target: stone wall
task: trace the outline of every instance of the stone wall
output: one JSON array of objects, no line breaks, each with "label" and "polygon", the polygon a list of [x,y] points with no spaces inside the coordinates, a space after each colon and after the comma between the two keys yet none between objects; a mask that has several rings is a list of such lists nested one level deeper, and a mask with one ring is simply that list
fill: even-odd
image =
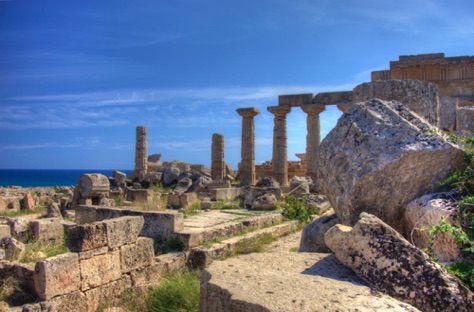
[{"label": "stone wall", "polygon": [[144,224],[140,231],[140,236],[151,238],[154,240],[154,247],[156,252],[161,251],[166,241],[173,236],[175,232],[183,229],[183,214],[177,212],[145,211],[140,211],[98,206],[78,206],[76,209],[76,221],[78,224],[82,224],[127,216],[142,216],[144,219]]},{"label": "stone wall", "polygon": [[42,301],[37,303],[23,305],[23,311],[99,311],[105,304],[109,306],[121,303],[121,297],[125,289],[144,289],[158,284],[161,277],[176,269],[181,269],[185,267],[186,254],[182,253],[164,255],[156,257],[153,248],[153,239],[139,236],[146,219],[142,216],[129,216],[70,227],[67,232],[67,244],[71,252],[66,253],[37,262],[34,267],[14,263],[2,264],[1,270],[2,276],[8,275],[20,281],[24,291],[30,295],[30,301]]}]

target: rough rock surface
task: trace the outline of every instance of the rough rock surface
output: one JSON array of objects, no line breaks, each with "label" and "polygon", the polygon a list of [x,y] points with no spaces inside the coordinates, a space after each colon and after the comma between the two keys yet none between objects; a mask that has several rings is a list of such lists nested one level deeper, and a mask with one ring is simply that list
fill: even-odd
[{"label": "rough rock surface", "polygon": [[167,187],[177,182],[177,180],[181,172],[179,169],[175,167],[170,167],[172,168],[167,168],[164,170],[161,179],[162,177],[162,182],[165,187]]},{"label": "rough rock surface", "polygon": [[401,103],[409,109],[422,117],[431,124],[438,127],[439,109],[438,88],[436,84],[431,82],[416,80],[385,80],[387,81],[368,82],[357,86],[353,91],[353,103],[364,102],[375,98],[388,101],[396,101]]},{"label": "rough rock surface", "polygon": [[353,225],[362,211],[374,214],[403,234],[403,215],[407,204],[412,200],[424,194],[432,193],[436,188],[436,184],[449,176],[453,172],[466,166],[464,152],[442,135],[435,133],[429,125],[398,102],[387,102],[375,99],[364,103],[356,103],[339,120],[336,127],[328,134],[321,144],[317,154],[318,162],[318,177],[324,192],[337,214],[342,224]]},{"label": "rough rock surface", "polygon": [[456,133],[461,136],[473,136],[474,134],[474,107],[461,107],[457,109],[456,114]]},{"label": "rough rock surface", "polygon": [[5,251],[5,260],[13,261],[18,260],[21,258],[25,251],[25,245],[19,241],[12,237],[4,237],[4,238],[0,240],[0,248],[4,249]]},{"label": "rough rock surface", "polygon": [[28,210],[33,210],[35,207],[35,202],[31,194],[27,192],[21,201],[20,206],[21,204],[21,209]]},{"label": "rough rock surface", "polygon": [[326,245],[335,253],[338,260],[348,267],[354,270],[358,276],[362,278],[377,289],[393,297],[408,303],[424,311],[474,311],[474,295],[461,283],[436,264],[430,260],[428,256],[411,244],[392,228],[373,215],[362,213],[360,219],[353,228],[342,225],[336,225],[327,232],[325,236]]},{"label": "rough rock surface", "polygon": [[432,247],[434,257],[443,262],[453,261],[460,255],[461,247],[456,244],[454,236],[449,232],[431,237],[427,228],[437,225],[443,220],[448,223],[459,226],[459,222],[455,220],[456,205],[455,201],[450,193],[439,193],[433,194],[425,195],[410,202],[405,211],[406,237],[416,246],[421,249],[429,248],[431,239],[433,242]]},{"label": "rough rock surface", "polygon": [[330,253],[331,251],[326,245],[324,238],[324,234],[333,226],[340,223],[335,213],[334,212],[330,214],[319,218],[304,228],[302,235],[300,244],[298,252],[313,252]]},{"label": "rough rock surface", "polygon": [[177,184],[173,191],[177,194],[182,194],[186,192],[191,186],[193,182],[191,179],[192,178],[182,178],[184,179],[180,179]]},{"label": "rough rock surface", "polygon": [[62,218],[62,215],[58,203],[52,203],[52,204],[48,206],[47,213],[47,218]]},{"label": "rough rock surface", "polygon": [[277,200],[274,194],[264,194],[253,201],[251,209],[256,210],[268,210],[275,209],[277,204]]},{"label": "rough rock surface", "polygon": [[300,233],[294,233],[273,243],[269,252],[242,255],[222,261],[215,261],[207,268],[203,272],[201,280],[201,312],[208,312],[224,311],[228,312],[293,311],[310,312],[319,311],[418,311],[417,309],[375,291],[365,285],[352,271],[345,267],[332,255],[316,253],[298,253],[289,251],[297,247],[300,240]]},{"label": "rough rock surface", "polygon": [[290,193],[295,195],[306,194],[310,192],[310,183],[307,178],[294,176],[291,180],[290,183]]},{"label": "rough rock surface", "polygon": [[258,187],[266,187],[279,188],[280,186],[280,185],[277,180],[273,177],[265,177],[263,178],[257,182],[255,186]]},{"label": "rough rock surface", "polygon": [[242,188],[241,193],[244,199],[244,203],[245,207],[252,208],[254,204],[254,203],[258,201],[260,197],[271,194],[275,196],[276,200],[282,199],[283,195],[282,191],[280,187],[275,188],[271,187],[254,187],[250,187]]}]

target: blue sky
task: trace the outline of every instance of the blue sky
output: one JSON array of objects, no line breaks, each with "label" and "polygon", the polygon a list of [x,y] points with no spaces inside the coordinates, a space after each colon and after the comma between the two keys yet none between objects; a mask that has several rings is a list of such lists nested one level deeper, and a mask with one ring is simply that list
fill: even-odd
[{"label": "blue sky", "polygon": [[[256,131],[256,163],[271,159],[273,117],[265,108],[278,104],[278,94],[350,90],[358,84],[369,81],[372,70],[387,69],[391,60],[397,60],[399,55],[444,52],[447,56],[474,55],[474,0],[412,0],[385,1],[377,0],[342,0],[338,1],[298,0],[175,0],[171,1],[149,0],[129,1],[117,0],[83,1],[45,0],[0,0],[0,168],[117,169],[132,169],[134,164],[135,126],[148,127],[149,154],[162,153],[164,160],[178,159],[186,162],[210,165],[212,133],[222,133],[225,137],[225,158],[235,169],[240,159],[241,118],[234,110],[243,107],[257,107],[263,112],[255,117]],[[295,107],[288,117],[288,145],[289,159],[296,159],[295,153],[305,152],[306,123],[304,113]],[[340,114],[333,106],[321,115],[323,137],[333,126]]]}]

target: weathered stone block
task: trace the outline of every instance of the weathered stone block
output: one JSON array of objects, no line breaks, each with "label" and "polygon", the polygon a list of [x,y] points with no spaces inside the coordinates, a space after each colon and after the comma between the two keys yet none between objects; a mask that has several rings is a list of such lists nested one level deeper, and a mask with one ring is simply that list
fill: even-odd
[{"label": "weathered stone block", "polygon": [[51,310],[47,309],[43,309],[38,311],[67,312],[88,312],[91,310],[87,310],[86,298],[81,291],[77,291],[60,296],[55,297],[48,301],[51,305]]},{"label": "weathered stone block", "polygon": [[43,300],[48,300],[56,296],[70,293],[79,290],[81,283],[79,260],[78,255],[74,253],[66,253],[37,262],[35,268],[34,276],[33,276],[36,292],[39,298]]},{"label": "weathered stone block", "polygon": [[436,84],[424,81],[412,80],[390,80],[386,81],[364,83],[354,88],[353,94],[354,102],[365,102],[375,98],[387,101],[396,101],[401,103],[409,109],[423,118],[432,125],[437,127],[439,124],[439,108],[438,89]]},{"label": "weathered stone block", "polygon": [[153,261],[154,257],[154,244],[153,239],[143,237],[139,237],[135,244],[124,245],[120,247],[121,256],[122,272],[127,273],[134,270],[150,266]]},{"label": "weathered stone block", "polygon": [[124,290],[131,287],[131,281],[129,276],[124,276],[118,280],[84,292],[85,296],[85,301],[82,303],[87,307],[86,311],[101,311],[102,305],[106,303],[111,306],[123,304],[123,299],[122,295]]},{"label": "weathered stone block", "polygon": [[437,187],[437,183],[447,178],[452,172],[463,169],[466,165],[464,152],[446,137],[433,131],[429,124],[398,102],[388,102],[375,99],[364,103],[357,103],[340,118],[336,126],[326,137],[321,144],[317,156],[319,165],[318,176],[323,192],[327,197],[342,224],[354,225],[360,213],[365,211],[374,214],[402,233],[404,228],[403,215],[408,203],[421,195],[433,192]]},{"label": "weathered stone block", "polygon": [[107,246],[107,237],[105,225],[101,222],[95,222],[82,225],[75,226],[68,229],[67,232],[66,244],[71,251],[82,252],[99,248]]},{"label": "weathered stone block", "polygon": [[107,243],[110,248],[116,248],[126,244],[136,243],[139,234],[142,229],[144,224],[144,220],[143,216],[127,216],[114,219],[110,219],[103,222],[106,230],[107,238]]},{"label": "weathered stone block", "polygon": [[168,268],[165,262],[157,262],[150,265],[150,266],[135,270],[131,271],[130,276],[131,276],[132,284],[133,286],[152,285],[156,285],[163,276],[167,275]]},{"label": "weathered stone block", "polygon": [[410,304],[424,311],[474,311],[474,294],[465,286],[435,263],[431,261],[427,255],[411,244],[392,228],[376,217],[367,213],[361,213],[359,219],[353,228],[343,225],[335,225],[325,235],[325,241],[328,247],[333,251],[340,262],[353,270],[360,277],[377,289],[397,299]]},{"label": "weathered stone block", "polygon": [[110,249],[106,246],[101,248],[89,250],[88,251],[78,252],[80,261],[81,260],[85,260],[91,258],[95,256],[106,254],[109,250]]},{"label": "weathered stone block", "polygon": [[456,110],[456,131],[459,135],[464,136],[473,136],[474,134],[474,107],[462,107]]},{"label": "weathered stone block", "polygon": [[298,252],[313,252],[328,253],[332,251],[326,246],[324,239],[324,234],[333,226],[339,223],[339,221],[335,213],[331,213],[333,214],[327,216],[323,216],[319,218],[312,223],[305,227],[302,233],[301,239]]},{"label": "weathered stone block", "polygon": [[195,193],[186,193],[180,195],[180,199],[181,207],[186,208],[192,205],[193,203],[198,201],[197,194]]},{"label": "weathered stone block", "polygon": [[210,190],[210,194],[211,200],[217,201],[220,200],[233,200],[240,195],[240,191],[238,188],[218,188]]},{"label": "weathered stone block", "polygon": [[286,106],[300,106],[304,104],[307,104],[312,103],[313,98],[313,94],[309,93],[311,94],[301,94],[283,95],[279,95],[278,99],[279,105]]},{"label": "weathered stone block", "polygon": [[20,203],[21,207],[21,209],[28,210],[33,210],[35,207],[35,202],[31,194],[30,193],[26,193]]},{"label": "weathered stone block", "polygon": [[159,263],[165,264],[166,266],[167,273],[170,273],[175,271],[184,269],[186,266],[187,253],[183,252],[173,252],[175,253],[170,253],[162,255],[159,256],[154,259]]},{"label": "weathered stone block", "polygon": [[62,224],[60,219],[56,218],[49,218],[45,219],[32,220],[29,224],[31,238],[39,242],[49,244],[49,243],[56,244],[64,242],[64,228]]},{"label": "weathered stone block", "polygon": [[167,205],[174,208],[180,208],[181,206],[180,195],[178,194],[168,194],[168,201]]},{"label": "weathered stone block", "polygon": [[5,237],[10,236],[11,236],[11,230],[9,225],[5,224],[0,224],[0,240]]},{"label": "weathered stone block", "polygon": [[102,285],[118,279],[121,277],[120,259],[120,251],[116,250],[102,255],[95,256],[91,258],[84,260],[80,261],[81,275],[82,279],[81,288],[82,291]]}]

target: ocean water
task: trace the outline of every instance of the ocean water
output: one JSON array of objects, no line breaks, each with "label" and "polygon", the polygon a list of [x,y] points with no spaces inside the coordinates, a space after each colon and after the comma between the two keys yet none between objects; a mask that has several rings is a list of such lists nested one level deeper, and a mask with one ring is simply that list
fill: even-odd
[{"label": "ocean water", "polygon": [[[80,176],[86,173],[100,173],[108,177],[112,175],[113,170],[81,169],[70,170],[56,169],[0,169],[0,186],[5,187],[10,186],[33,187],[65,186],[76,185]],[[130,175],[133,170],[119,170],[129,175]]]}]

